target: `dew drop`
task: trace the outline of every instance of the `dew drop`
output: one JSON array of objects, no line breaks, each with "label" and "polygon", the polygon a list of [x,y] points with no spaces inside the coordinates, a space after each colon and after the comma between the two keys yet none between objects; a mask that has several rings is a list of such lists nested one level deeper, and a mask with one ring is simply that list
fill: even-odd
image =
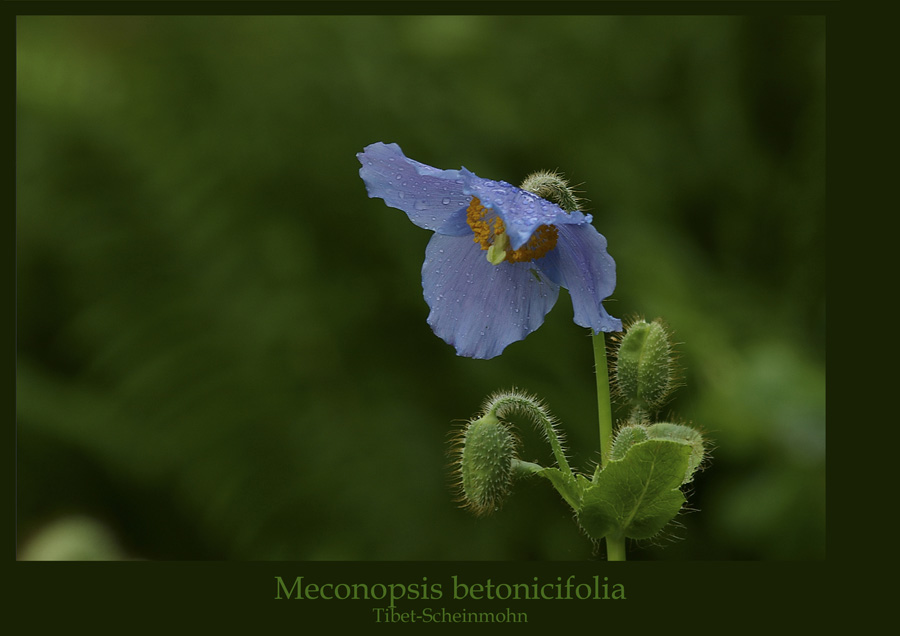
[{"label": "dew drop", "polygon": [[446,197],[444,198],[443,198],[442,202],[444,205],[448,205],[450,203],[450,199]]}]

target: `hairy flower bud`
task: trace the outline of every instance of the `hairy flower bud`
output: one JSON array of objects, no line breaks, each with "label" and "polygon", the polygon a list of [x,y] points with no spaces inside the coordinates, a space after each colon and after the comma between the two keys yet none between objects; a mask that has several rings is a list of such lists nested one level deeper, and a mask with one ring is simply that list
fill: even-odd
[{"label": "hairy flower bud", "polygon": [[542,198],[557,204],[564,210],[571,212],[579,209],[580,200],[564,178],[555,172],[545,171],[538,171],[528,176],[521,185],[521,189],[531,192]]},{"label": "hairy flower bud", "polygon": [[691,454],[688,469],[685,476],[684,483],[691,481],[695,472],[701,465],[706,455],[706,450],[702,434],[692,427],[681,424],[664,422],[653,424],[646,429],[651,439],[665,439],[679,442],[691,446]]},{"label": "hairy flower bud", "polygon": [[615,378],[617,395],[634,409],[644,413],[655,413],[662,405],[675,387],[675,367],[670,340],[665,327],[659,319],[649,323],[643,320],[638,320],[629,326],[619,345],[615,368]]},{"label": "hairy flower bud", "polygon": [[610,460],[617,461],[623,459],[628,451],[634,444],[646,441],[649,437],[646,427],[638,425],[629,425],[619,429],[612,444],[610,452]]},{"label": "hairy flower bud", "polygon": [[513,477],[512,465],[516,455],[518,440],[508,426],[493,414],[489,413],[468,423],[459,440],[456,465],[463,504],[478,515],[490,513],[498,508],[507,494]]}]

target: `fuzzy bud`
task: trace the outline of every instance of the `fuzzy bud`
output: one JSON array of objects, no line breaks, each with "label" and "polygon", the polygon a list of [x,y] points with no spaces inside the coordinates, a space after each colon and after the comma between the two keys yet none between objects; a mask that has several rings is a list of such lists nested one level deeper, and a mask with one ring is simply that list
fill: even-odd
[{"label": "fuzzy bud", "polygon": [[664,422],[651,425],[646,430],[651,439],[666,439],[689,445],[691,448],[691,452],[688,469],[685,476],[684,483],[691,481],[695,472],[701,465],[706,455],[706,450],[702,434],[691,426]]},{"label": "fuzzy bud", "polygon": [[513,477],[512,470],[513,460],[516,459],[517,439],[509,427],[493,414],[489,413],[482,417],[468,423],[462,435],[457,466],[461,483],[463,503],[478,515],[490,513],[499,507],[508,492]]},{"label": "fuzzy bud", "polygon": [[675,386],[675,366],[669,337],[661,321],[657,320],[651,323],[639,319],[629,326],[619,345],[617,358],[615,379],[618,396],[630,404],[632,408],[644,413],[655,413],[666,400]]},{"label": "fuzzy bud", "polygon": [[538,171],[528,176],[520,185],[521,189],[531,192],[542,198],[557,204],[565,211],[572,212],[579,209],[580,201],[575,192],[568,184],[566,180],[556,173],[547,171]]},{"label": "fuzzy bud", "polygon": [[647,430],[644,426],[636,425],[622,427],[618,430],[610,451],[610,460],[617,461],[623,459],[628,451],[634,444],[647,441],[649,437]]}]

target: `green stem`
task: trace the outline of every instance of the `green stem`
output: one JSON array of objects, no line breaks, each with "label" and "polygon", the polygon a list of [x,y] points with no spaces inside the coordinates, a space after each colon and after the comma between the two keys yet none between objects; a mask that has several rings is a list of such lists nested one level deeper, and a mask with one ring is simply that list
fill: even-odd
[{"label": "green stem", "polygon": [[620,536],[613,537],[611,534],[606,537],[607,553],[607,561],[626,561],[625,546],[624,537]]},{"label": "green stem", "polygon": [[[612,440],[612,418],[610,392],[606,351],[605,333],[601,332],[592,335],[595,361],[595,370],[597,386],[598,413],[601,456],[601,469],[605,467],[609,459]],[[608,561],[625,561],[625,546],[624,537],[607,535],[606,540]]]},{"label": "green stem", "polygon": [[601,468],[605,467],[609,457],[612,441],[612,419],[610,393],[606,352],[605,334],[601,332],[592,336],[595,361],[595,371],[596,375],[601,459]]},{"label": "green stem", "polygon": [[518,458],[513,458],[511,463],[513,474],[517,476],[526,476],[540,474],[546,469],[538,464],[517,459]]}]

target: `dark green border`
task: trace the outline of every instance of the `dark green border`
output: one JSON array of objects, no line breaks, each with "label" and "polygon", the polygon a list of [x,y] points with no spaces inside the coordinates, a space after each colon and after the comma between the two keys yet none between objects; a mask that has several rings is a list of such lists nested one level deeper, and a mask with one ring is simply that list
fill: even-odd
[{"label": "dark green border", "polygon": [[597,1],[591,0],[421,0],[311,0],[305,1],[283,0],[224,0],[136,0],[128,1],[110,0],[72,1],[48,0],[7,0],[4,4],[16,15],[112,15],[123,14],[236,15],[294,15],[298,14],[361,15],[379,14],[384,15],[431,14],[446,15],[610,15],[633,14],[674,15],[822,15],[835,7],[839,0],[696,0],[692,1],[670,0]]},{"label": "dark green border", "polygon": [[[775,629],[782,634],[793,628],[809,628],[813,619],[826,616],[845,588],[824,563],[582,563],[382,563],[156,563],[16,563],[14,607],[28,615],[29,630],[42,634],[43,628],[118,624],[123,631],[137,627],[168,628],[180,634],[188,617],[199,619],[206,625],[235,625],[234,621],[249,618],[256,634],[274,625],[302,630],[312,625],[373,629],[409,629],[428,634],[436,625],[376,624],[374,608],[386,606],[386,601],[365,600],[277,599],[279,576],[287,583],[301,575],[306,583],[441,585],[441,599],[397,601],[397,612],[445,609],[449,612],[524,612],[528,622],[513,627],[547,630],[593,626],[599,631],[628,628],[630,633],[646,633],[650,627],[671,628],[677,633],[705,633],[734,630]],[[624,587],[625,599],[482,601],[453,600],[453,576],[461,583],[533,583],[536,576],[541,584],[573,579],[576,584],[591,581],[595,575]],[[454,629],[469,628],[459,623]]]}]

